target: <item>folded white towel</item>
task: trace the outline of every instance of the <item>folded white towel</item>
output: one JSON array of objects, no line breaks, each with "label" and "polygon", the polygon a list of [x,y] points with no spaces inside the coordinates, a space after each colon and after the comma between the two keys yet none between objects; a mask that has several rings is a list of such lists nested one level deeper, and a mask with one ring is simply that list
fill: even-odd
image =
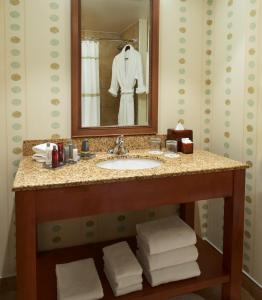
[{"label": "folded white towel", "polygon": [[179,248],[190,246],[196,244],[196,235],[193,229],[179,218],[178,216],[171,216],[171,217],[144,223],[136,225],[137,232],[140,239],[142,240],[147,252],[151,255],[154,254],[158,254],[167,251],[173,250]]},{"label": "folded white towel", "polygon": [[[32,150],[36,153],[45,155],[46,154],[47,144],[48,143],[42,143],[44,144],[40,144],[32,147]],[[51,150],[52,148],[53,150],[53,146],[57,146],[56,144],[52,143],[50,143]]]},{"label": "folded white towel", "polygon": [[106,263],[108,268],[114,276],[117,282],[120,278],[127,277],[135,275],[141,275],[142,273],[142,268],[139,263],[137,259],[130,248],[127,242],[120,242],[103,248],[104,256],[104,260]]},{"label": "folded white towel", "polygon": [[139,291],[143,289],[143,287],[142,283],[134,284],[136,285],[131,285],[125,288],[120,289],[116,288],[115,284],[114,283],[111,279],[111,278],[106,269],[104,269],[104,271],[111,287],[113,292],[116,297],[131,293],[137,291]]},{"label": "folded white towel", "polygon": [[142,265],[143,265],[144,271],[145,276],[152,287],[171,282],[187,279],[199,276],[201,273],[197,262],[191,262],[178,265],[157,270],[155,270],[150,272],[143,264],[142,258],[138,256]]},{"label": "folded white towel", "polygon": [[172,299],[169,300],[205,300],[204,298],[196,294],[189,294],[187,295],[179,296]]},{"label": "folded white towel", "polygon": [[148,253],[144,250],[142,242],[141,243],[138,238],[139,255],[143,261],[144,264],[146,268],[150,271],[152,271],[184,263],[196,261],[198,257],[198,251],[196,247],[195,246],[191,246],[180,248],[173,250],[164,252],[159,254],[150,255],[146,254]]},{"label": "folded white towel", "polygon": [[141,284],[143,280],[142,273],[141,275],[137,275],[127,276],[120,278],[117,280],[114,276],[114,275],[106,263],[105,264],[104,269],[107,275],[108,276],[110,277],[110,281],[113,285],[115,289],[123,289],[129,287],[133,285]]},{"label": "folded white towel", "polygon": [[57,287],[57,294],[59,300],[97,300],[103,298],[104,295],[102,286],[95,266],[94,260],[91,258],[64,264],[56,265]]}]

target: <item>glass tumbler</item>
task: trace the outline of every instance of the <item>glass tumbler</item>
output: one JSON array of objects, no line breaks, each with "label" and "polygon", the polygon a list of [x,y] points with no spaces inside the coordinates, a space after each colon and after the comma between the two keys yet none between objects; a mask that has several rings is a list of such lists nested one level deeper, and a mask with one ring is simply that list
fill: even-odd
[{"label": "glass tumbler", "polygon": [[177,141],[175,140],[166,140],[166,148],[167,152],[172,153],[177,153]]},{"label": "glass tumbler", "polygon": [[151,139],[150,137],[150,150],[153,151],[161,151],[161,138],[156,137],[152,137]]}]

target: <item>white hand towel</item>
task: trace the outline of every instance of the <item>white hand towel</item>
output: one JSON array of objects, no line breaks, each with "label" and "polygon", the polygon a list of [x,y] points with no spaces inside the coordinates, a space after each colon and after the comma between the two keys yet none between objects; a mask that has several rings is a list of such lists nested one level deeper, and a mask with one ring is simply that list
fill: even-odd
[{"label": "white hand towel", "polygon": [[[47,144],[48,143],[44,143],[42,144],[38,144],[40,145],[33,146],[32,150],[36,153],[45,155],[46,154]],[[53,150],[53,146],[57,146],[56,144],[52,143],[50,143],[51,150],[52,148]]]},{"label": "white hand towel", "polygon": [[164,252],[159,254],[150,255],[146,254],[148,253],[144,250],[142,242],[141,243],[138,238],[138,242],[139,250],[138,250],[140,258],[142,259],[145,266],[149,271],[152,271],[184,263],[196,261],[198,257],[198,251],[196,247],[195,246],[191,246],[180,248],[173,250]]},{"label": "white hand towel", "polygon": [[106,263],[104,269],[106,273],[110,278],[110,282],[113,284],[115,289],[123,289],[129,287],[133,285],[141,284],[143,280],[142,275],[136,275],[128,276],[120,278],[117,281],[116,279],[114,276],[114,275]]},{"label": "white hand towel", "polygon": [[90,257],[89,259],[81,260],[65,264],[56,265],[56,269],[58,296],[59,300],[97,300],[103,298],[104,295],[102,286],[95,266],[94,260]]},{"label": "white hand towel", "polygon": [[178,216],[171,216],[171,217],[144,223],[136,225],[137,232],[140,239],[142,240],[147,252],[151,255],[154,254],[158,254],[167,251],[173,250],[179,248],[190,246],[196,244],[196,235],[193,229],[179,218]]},{"label": "white hand towel", "polygon": [[178,281],[195,277],[199,276],[201,273],[197,262],[191,262],[178,265],[170,267],[168,267],[150,272],[143,264],[142,258],[138,256],[139,259],[142,265],[143,265],[144,271],[145,276],[152,287],[171,282]]},{"label": "white hand towel", "polygon": [[111,287],[113,292],[115,296],[116,297],[128,294],[133,292],[142,290],[143,288],[143,287],[142,283],[134,284],[136,285],[131,285],[128,287],[121,289],[116,288],[115,284],[114,283],[111,279],[109,273],[108,275],[106,268],[104,271]]},{"label": "white hand towel", "polygon": [[137,275],[141,275],[142,273],[142,268],[134,254],[130,248],[127,242],[120,242],[103,248],[104,255],[104,259],[108,267],[116,280],[117,281],[121,278],[128,276]]},{"label": "white hand towel", "polygon": [[187,295],[179,296],[172,299],[169,300],[205,300],[204,298],[196,294],[189,294]]}]

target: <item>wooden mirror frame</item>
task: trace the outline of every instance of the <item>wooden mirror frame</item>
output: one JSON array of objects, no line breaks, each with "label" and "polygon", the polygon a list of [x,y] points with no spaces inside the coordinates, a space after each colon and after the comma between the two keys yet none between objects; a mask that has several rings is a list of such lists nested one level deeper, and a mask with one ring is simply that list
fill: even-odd
[{"label": "wooden mirror frame", "polygon": [[150,34],[151,38],[150,43],[151,43],[150,56],[150,77],[149,110],[148,108],[149,116],[148,115],[149,125],[145,126],[118,126],[114,127],[110,126],[96,127],[87,127],[83,128],[81,125],[81,42],[81,0],[71,0],[71,123],[72,137],[99,136],[106,136],[123,134],[128,135],[156,134],[158,127],[158,79],[159,57],[159,0],[150,0],[151,4],[151,30]]}]

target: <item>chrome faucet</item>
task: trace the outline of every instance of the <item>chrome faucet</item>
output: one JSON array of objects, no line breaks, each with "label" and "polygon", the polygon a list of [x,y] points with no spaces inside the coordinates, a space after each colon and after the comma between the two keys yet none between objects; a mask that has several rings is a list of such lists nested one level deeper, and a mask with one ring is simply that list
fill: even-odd
[{"label": "chrome faucet", "polygon": [[124,146],[124,137],[125,136],[121,135],[119,136],[118,136],[116,140],[116,144],[114,148],[109,150],[108,153],[118,155],[125,155],[129,152]]}]

